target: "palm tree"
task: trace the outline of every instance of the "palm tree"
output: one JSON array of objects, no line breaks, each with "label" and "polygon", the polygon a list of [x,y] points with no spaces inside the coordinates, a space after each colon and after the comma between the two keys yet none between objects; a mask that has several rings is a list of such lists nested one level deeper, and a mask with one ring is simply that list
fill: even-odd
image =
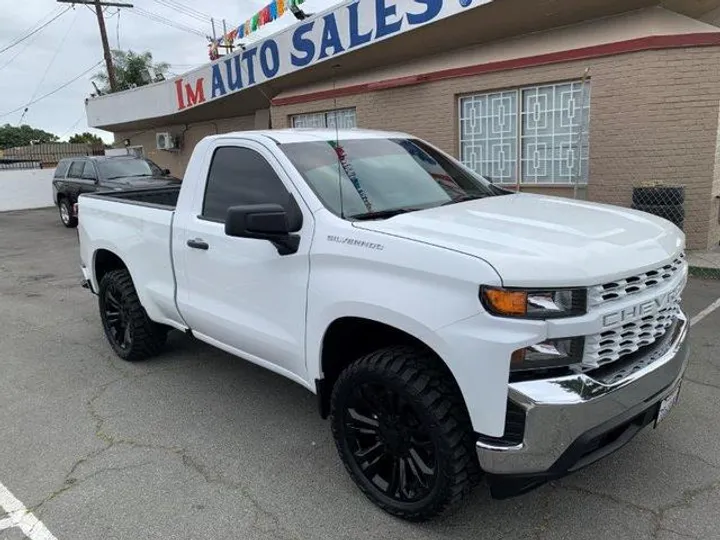
[{"label": "palm tree", "polygon": [[[148,51],[139,54],[132,51],[113,50],[112,55],[116,81],[116,91],[121,91],[140,86],[146,85],[156,81],[164,79],[170,67],[167,62],[153,63],[152,53]],[[111,93],[107,72],[101,71],[92,78],[103,85],[102,93]]]}]

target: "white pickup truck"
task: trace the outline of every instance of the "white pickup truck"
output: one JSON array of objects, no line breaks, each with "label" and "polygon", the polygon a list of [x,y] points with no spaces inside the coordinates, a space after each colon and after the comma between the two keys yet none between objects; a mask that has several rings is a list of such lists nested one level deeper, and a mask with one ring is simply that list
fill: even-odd
[{"label": "white pickup truck", "polygon": [[429,519],[463,498],[483,474],[496,498],[512,496],[585,466],[621,447],[645,426],[661,421],[676,401],[688,356],[687,321],[679,302],[688,275],[683,233],[668,221],[638,211],[559,198],[509,192],[484,179],[432,145],[405,134],[356,130],[235,132],[206,138],[195,147],[182,186],[80,196],[78,212],[82,268],[86,285],[98,296],[101,321],[111,346],[123,360],[139,361],[160,353],[169,329],[175,329],[283,375],[317,394],[321,415],[329,416],[339,455],[358,487],[383,510],[409,520]]}]

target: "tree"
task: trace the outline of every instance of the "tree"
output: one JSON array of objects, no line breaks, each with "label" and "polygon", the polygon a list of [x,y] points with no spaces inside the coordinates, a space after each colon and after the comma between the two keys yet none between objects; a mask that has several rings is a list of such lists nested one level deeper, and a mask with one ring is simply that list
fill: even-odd
[{"label": "tree", "polygon": [[[117,85],[117,92],[140,86],[146,85],[165,78],[170,66],[166,62],[153,63],[153,58],[151,53],[147,51],[139,54],[132,51],[112,50],[112,56]],[[103,85],[102,93],[111,93],[107,72],[103,71],[96,74],[93,78]]]},{"label": "tree", "polygon": [[17,127],[6,123],[4,126],[0,126],[0,148],[4,149],[28,145],[32,143],[44,143],[57,141],[58,137],[51,133],[25,125]]},{"label": "tree", "polygon": [[74,135],[69,139],[69,143],[79,143],[95,145],[104,145],[104,141],[100,137],[89,132],[85,132],[83,133]]}]

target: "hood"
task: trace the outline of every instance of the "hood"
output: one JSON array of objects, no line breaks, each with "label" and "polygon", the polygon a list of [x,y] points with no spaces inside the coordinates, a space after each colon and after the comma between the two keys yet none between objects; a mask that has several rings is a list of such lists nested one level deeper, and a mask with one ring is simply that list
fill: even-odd
[{"label": "hood", "polygon": [[101,183],[104,185],[113,188],[137,188],[154,187],[152,186],[160,187],[168,185],[175,185],[180,183],[179,179],[172,177],[162,176],[160,177],[136,177],[114,178],[111,180],[106,180]]},{"label": "hood", "polygon": [[483,259],[495,268],[506,286],[588,286],[630,276],[658,266],[677,255],[684,247],[685,238],[682,232],[670,222],[646,213],[614,206],[540,195],[513,194],[493,197],[404,214],[385,220],[353,222],[355,227],[409,239],[460,252]]}]

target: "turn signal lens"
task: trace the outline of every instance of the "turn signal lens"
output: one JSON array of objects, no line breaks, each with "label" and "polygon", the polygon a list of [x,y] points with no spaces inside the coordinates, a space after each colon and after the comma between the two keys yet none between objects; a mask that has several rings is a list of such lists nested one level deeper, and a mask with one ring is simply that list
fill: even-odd
[{"label": "turn signal lens", "polygon": [[587,290],[583,288],[565,289],[531,289],[505,288],[490,286],[480,286],[480,298],[486,310],[496,316],[515,317],[540,320],[558,318],[580,316],[587,312]]},{"label": "turn signal lens", "polygon": [[525,315],[527,312],[527,293],[523,291],[515,291],[492,288],[484,288],[483,293],[487,306],[495,313],[501,315]]}]

